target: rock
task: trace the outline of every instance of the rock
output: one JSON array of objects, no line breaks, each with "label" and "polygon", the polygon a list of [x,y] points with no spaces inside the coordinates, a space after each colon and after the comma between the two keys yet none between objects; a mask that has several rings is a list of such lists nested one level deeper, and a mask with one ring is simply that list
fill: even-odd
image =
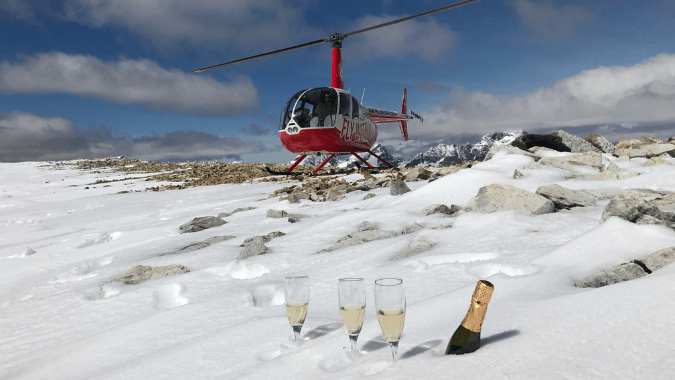
[{"label": "rock", "polygon": [[201,231],[207,229],[225,224],[226,222],[219,218],[211,216],[207,216],[205,217],[198,217],[189,222],[184,224],[179,227],[181,233],[188,233]]},{"label": "rock", "polygon": [[630,162],[630,157],[627,155],[622,155],[615,161],[620,162]]},{"label": "rock", "polygon": [[513,179],[523,179],[527,177],[522,173],[516,169],[515,168],[513,175]]},{"label": "rock", "polygon": [[640,261],[652,272],[672,263],[675,262],[675,247],[669,247],[653,253],[648,256]]},{"label": "rock", "polygon": [[228,217],[235,213],[245,211],[256,209],[256,207],[247,207],[243,208],[238,208],[233,211],[229,213],[222,213],[218,214],[218,218]]},{"label": "rock", "polygon": [[456,166],[452,166],[448,167],[442,167],[436,172],[442,176],[447,176],[445,175],[453,174],[460,170],[460,168]]},{"label": "rock", "polygon": [[579,281],[575,281],[574,286],[577,287],[584,288],[591,287],[596,288],[604,286],[627,281],[642,277],[648,274],[642,269],[642,267],[634,263],[625,263],[627,264],[622,264],[610,270],[604,271],[587,277]]},{"label": "rock", "polygon": [[36,253],[36,251],[35,251],[29,247],[27,247],[27,248],[22,254],[23,258],[24,257],[30,256]]},{"label": "rock", "polygon": [[310,215],[302,214],[288,214],[288,221],[292,223],[298,222],[302,219],[311,217]]},{"label": "rock", "polygon": [[426,216],[434,214],[444,214],[449,215],[453,213],[450,208],[443,204],[436,204],[428,206],[421,210],[416,212],[416,214],[422,216]]},{"label": "rock", "polygon": [[360,231],[351,233],[340,239],[332,246],[326,249],[319,251],[318,253],[328,252],[348,247],[362,244],[368,242],[393,237],[399,235],[394,231],[372,230],[365,231]]},{"label": "rock", "polygon": [[155,267],[140,265],[135,266],[130,269],[122,276],[114,280],[127,284],[139,284],[155,278],[170,276],[190,272],[188,268],[182,265],[175,264],[173,265],[159,267]]},{"label": "rock", "polygon": [[250,257],[265,254],[269,252],[269,249],[265,246],[262,237],[254,237],[245,245],[243,250],[239,254],[237,258],[240,260],[246,259]]},{"label": "rock", "polygon": [[267,212],[267,217],[270,218],[283,218],[288,216],[287,212],[283,210],[279,210],[269,209]]},{"label": "rock", "polygon": [[213,244],[229,240],[235,238],[235,236],[215,236],[202,241],[202,242],[189,245],[181,249],[178,253],[183,253],[201,249]]},{"label": "rock", "polygon": [[402,230],[401,234],[410,234],[420,230],[424,228],[423,226],[415,222],[411,225],[407,226]]},{"label": "rock", "polygon": [[524,155],[530,157],[534,159],[537,156],[527,151],[522,149],[515,146],[504,144],[494,145],[488,152],[483,161],[487,161],[494,157],[497,153],[502,152],[506,152],[506,154],[517,154]]},{"label": "rock", "polygon": [[619,180],[631,178],[637,176],[641,175],[640,174],[639,172],[629,172],[625,173],[622,173],[618,175],[618,178]]},{"label": "rock", "polygon": [[526,135],[522,135],[515,139],[510,145],[520,149],[526,151],[534,146],[546,147],[561,152],[571,152],[571,149],[563,143],[563,139],[559,136],[548,134],[528,134]]},{"label": "rock", "polygon": [[668,162],[666,159],[656,156],[658,157],[653,157],[648,159],[644,164],[644,166],[655,166],[659,165],[668,164]]},{"label": "rock", "polygon": [[413,182],[423,180],[427,180],[431,177],[433,173],[432,172],[421,167],[413,167],[413,168],[409,170],[406,176],[406,181],[411,182]]},{"label": "rock", "polygon": [[409,246],[404,249],[391,258],[391,260],[397,260],[409,257],[415,255],[419,254],[432,249],[436,244],[436,243],[429,241],[421,236],[417,236],[409,245]]},{"label": "rock", "polygon": [[397,195],[401,195],[403,194],[411,191],[404,181],[392,179],[389,183],[390,191],[390,195],[396,196]]},{"label": "rock", "polygon": [[463,210],[467,212],[472,212],[489,213],[497,211],[514,210],[522,212],[528,215],[537,215],[555,212],[555,206],[552,201],[541,196],[509,185],[490,185],[482,187],[479,191],[478,195],[469,201]]},{"label": "rock", "polygon": [[291,203],[298,203],[300,200],[305,199],[310,199],[310,195],[302,192],[295,192],[293,193],[292,193],[287,196],[287,200]]},{"label": "rock", "polygon": [[256,236],[249,238],[245,239],[243,243],[239,246],[242,247],[246,246],[249,243],[257,239],[258,238],[262,239],[263,243],[266,243],[277,237],[285,236],[285,233],[284,233],[280,231],[276,231],[272,232],[268,233],[270,234],[260,236]]},{"label": "rock", "polygon": [[[335,188],[333,189],[329,189],[326,194],[326,201],[336,201],[342,199],[346,195],[346,191],[338,190]],[[345,188],[346,190],[346,185]]]},{"label": "rock", "polygon": [[614,154],[616,150],[616,147],[604,137],[596,134],[591,134],[584,139],[590,143],[602,152],[605,153]]},{"label": "rock", "polygon": [[583,190],[571,190],[555,184],[538,187],[536,194],[540,195],[550,200],[554,203],[556,210],[569,209],[573,207],[580,207],[595,206],[595,202],[599,199],[597,197]]},{"label": "rock", "polygon": [[562,130],[549,133],[548,135],[556,136],[561,138],[563,144],[569,148],[572,153],[577,153],[592,152],[603,153],[603,151],[596,147],[585,139],[582,139],[574,135],[568,133]]},{"label": "rock", "polygon": [[311,193],[309,196],[311,201],[315,202],[319,201],[319,197],[318,194],[314,193]]},{"label": "rock", "polygon": [[617,174],[617,175],[620,174],[621,170],[621,169],[619,166],[612,162],[609,162],[606,167],[603,166],[602,172],[609,172]]},{"label": "rock", "polygon": [[601,172],[587,177],[584,179],[591,180],[613,180],[618,179],[618,175],[612,172]]},{"label": "rock", "polygon": [[585,153],[577,153],[559,157],[545,157],[539,160],[538,164],[542,166],[547,166],[571,170],[573,166],[584,166],[593,168],[599,170],[602,168],[602,156],[600,153],[592,152],[587,152]]},{"label": "rock", "polygon": [[601,220],[603,222],[612,216],[616,216],[633,223],[646,224],[654,224],[672,228],[675,224],[675,213],[662,210],[654,204],[643,200],[641,196],[635,192],[632,191],[613,198],[605,208]]},{"label": "rock", "polygon": [[625,155],[629,156],[630,158],[641,157],[651,158],[673,150],[675,150],[675,144],[669,143],[660,143],[654,142],[660,140],[645,138],[644,137],[639,140],[631,139],[622,139],[617,145],[615,154],[620,156]]},{"label": "rock", "polygon": [[370,193],[366,195],[363,199],[364,200],[375,197],[376,195],[372,193]]},{"label": "rock", "polygon": [[376,178],[365,168],[360,168],[359,171],[360,174],[364,176],[365,180],[373,180]]},{"label": "rock", "polygon": [[363,222],[362,222],[358,229],[360,231],[376,230],[377,229],[375,224],[373,222],[365,221]]}]

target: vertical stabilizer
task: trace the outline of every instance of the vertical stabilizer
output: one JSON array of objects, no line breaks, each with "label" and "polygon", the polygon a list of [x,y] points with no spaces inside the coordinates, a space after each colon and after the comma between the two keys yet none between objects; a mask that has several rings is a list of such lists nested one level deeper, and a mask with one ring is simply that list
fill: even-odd
[{"label": "vertical stabilizer", "polygon": [[[403,120],[404,121],[399,121],[402,133],[405,141],[409,141],[408,140],[407,121]],[[401,114],[406,114],[407,112],[407,89],[404,89],[403,95],[402,106]]]}]

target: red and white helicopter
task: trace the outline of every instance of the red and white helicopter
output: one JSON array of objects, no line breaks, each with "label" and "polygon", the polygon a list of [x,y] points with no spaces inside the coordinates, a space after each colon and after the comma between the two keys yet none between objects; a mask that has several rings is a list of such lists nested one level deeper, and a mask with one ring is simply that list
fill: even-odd
[{"label": "red and white helicopter", "polygon": [[327,38],[246,58],[215,65],[192,71],[198,72],[292,51],[325,43],[332,43],[332,63],[331,86],[307,89],[297,92],[287,103],[282,113],[279,134],[282,143],[289,152],[301,155],[287,170],[289,174],[308,155],[330,155],[314,170],[317,172],[336,155],[345,154],[353,155],[366,165],[372,167],[369,163],[356,153],[368,152],[391,168],[393,166],[371,151],[377,137],[377,124],[398,122],[405,140],[408,141],[407,121],[416,118],[423,122],[422,117],[412,112],[407,115],[407,90],[403,92],[402,108],[400,113],[362,106],[352,94],[344,90],[344,83],[341,53],[342,41],[350,36],[478,1],[480,0],[467,0],[429,11],[347,33],[333,33]]}]

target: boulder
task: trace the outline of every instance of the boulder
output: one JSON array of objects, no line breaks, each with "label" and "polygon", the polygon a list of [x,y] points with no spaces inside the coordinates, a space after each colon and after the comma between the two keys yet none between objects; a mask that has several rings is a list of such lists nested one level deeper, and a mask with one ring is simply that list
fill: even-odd
[{"label": "boulder", "polygon": [[424,209],[423,209],[416,212],[416,214],[422,216],[426,216],[434,214],[444,214],[449,215],[453,213],[449,207],[443,204],[436,204],[425,207]]},{"label": "boulder", "polygon": [[419,181],[423,180],[427,180],[431,177],[433,173],[432,172],[421,167],[412,167],[408,172],[406,176],[406,181],[411,182]]},{"label": "boulder", "polygon": [[244,248],[238,255],[238,260],[242,260],[254,256],[265,254],[269,252],[269,249],[265,245],[261,237],[254,237],[245,244]]},{"label": "boulder", "polygon": [[364,179],[367,180],[373,180],[377,179],[368,171],[368,169],[362,167],[362,168],[359,169],[359,173],[364,176]]},{"label": "boulder", "polygon": [[178,253],[183,253],[201,249],[209,246],[213,244],[229,240],[235,238],[235,236],[215,236],[205,240],[201,242],[189,245],[181,249]]},{"label": "boulder", "polygon": [[654,224],[672,228],[675,227],[675,213],[662,210],[652,202],[648,202],[642,199],[642,194],[638,194],[634,190],[620,195],[612,199],[603,211],[601,222],[603,222],[613,215],[636,224]]},{"label": "boulder", "polygon": [[306,199],[310,199],[310,194],[307,194],[303,192],[296,192],[292,193],[287,196],[287,200],[291,203],[297,203],[301,200]]},{"label": "boulder", "polygon": [[411,225],[407,226],[402,230],[401,234],[410,234],[423,229],[424,227],[416,222]]},{"label": "boulder", "polygon": [[675,144],[660,142],[660,140],[642,137],[640,140],[632,139],[622,139],[617,145],[615,154],[620,156],[625,155],[629,156],[630,158],[641,157],[650,158],[656,156],[675,150]]},{"label": "boulder", "polygon": [[618,157],[617,162],[630,162],[630,157],[627,155],[622,155]]},{"label": "boulder", "polygon": [[556,210],[569,209],[575,207],[580,207],[595,206],[595,202],[599,199],[597,197],[583,190],[573,190],[565,188],[559,185],[554,184],[539,187],[535,193],[544,197],[550,200],[554,203]]},{"label": "boulder", "polygon": [[415,255],[419,254],[432,249],[435,245],[437,244],[428,240],[422,236],[418,236],[413,239],[411,243],[404,249],[391,258],[391,260],[397,260],[409,257]]},{"label": "boulder", "polygon": [[603,153],[603,151],[596,147],[592,144],[586,140],[573,135],[561,130],[549,133],[549,135],[560,137],[563,144],[569,148],[572,153],[577,153],[592,152]]},{"label": "boulder", "polygon": [[621,169],[619,166],[612,162],[610,162],[606,165],[607,166],[603,165],[602,172],[609,172],[617,174],[617,175],[621,173]]},{"label": "boulder", "polygon": [[653,157],[648,159],[644,164],[644,166],[655,166],[659,165],[668,164],[668,160],[665,159],[661,157],[657,156],[658,157]]},{"label": "boulder", "polygon": [[486,155],[483,161],[487,161],[494,157],[497,153],[502,152],[506,152],[506,154],[518,154],[530,157],[534,159],[537,157],[533,154],[515,146],[504,144],[500,144],[498,145],[493,145],[490,149]]},{"label": "boulder", "polygon": [[445,176],[451,174],[453,174],[460,170],[460,168],[456,166],[452,166],[448,167],[442,167],[438,169],[437,173],[441,175],[441,176]]},{"label": "boulder", "polygon": [[546,157],[539,160],[538,165],[552,167],[570,170],[573,170],[572,166],[584,166],[599,170],[602,168],[602,156],[600,153],[592,152],[588,152],[584,153],[577,153],[559,157]]},{"label": "boulder", "polygon": [[406,185],[404,181],[392,179],[389,183],[390,191],[390,195],[396,196],[397,195],[401,195],[411,191],[409,187]]},{"label": "boulder", "polygon": [[490,185],[482,187],[479,191],[478,195],[470,200],[462,211],[470,212],[489,213],[497,211],[514,210],[522,212],[528,215],[537,215],[555,212],[555,206],[552,201],[542,196],[508,185]]},{"label": "boulder", "polygon": [[513,179],[523,179],[527,177],[522,173],[516,169],[515,168],[513,175]]},{"label": "boulder", "polygon": [[559,136],[548,134],[529,134],[525,135],[522,135],[516,138],[510,145],[525,151],[535,146],[546,147],[561,152],[571,152],[571,149],[563,143],[563,139]]},{"label": "boulder", "polygon": [[604,137],[597,134],[593,134],[586,137],[585,140],[591,144],[604,153],[614,154],[616,150],[616,147]]},{"label": "boulder", "polygon": [[616,173],[610,172],[601,172],[585,177],[585,179],[590,180],[614,180],[618,179],[618,175]]},{"label": "boulder", "polygon": [[209,216],[204,217],[198,217],[189,222],[184,224],[179,227],[181,233],[188,233],[201,231],[207,229],[225,224],[226,222],[221,219],[217,217]]},{"label": "boulder", "polygon": [[666,248],[653,253],[648,256],[640,261],[652,272],[672,263],[675,262],[675,247],[669,247],[671,248]]},{"label": "boulder", "polygon": [[364,200],[377,196],[375,194],[371,193],[367,194],[363,199]]},{"label": "boulder", "polygon": [[394,231],[372,230],[367,230],[365,231],[359,231],[351,233],[340,239],[332,246],[317,253],[329,252],[373,241],[393,237],[399,235]]},{"label": "boulder", "polygon": [[606,271],[603,271],[587,277],[574,283],[574,287],[586,288],[591,287],[596,288],[604,286],[627,281],[642,277],[648,274],[641,266],[635,263],[626,263]]},{"label": "boulder", "polygon": [[283,218],[288,216],[287,212],[283,210],[279,210],[269,209],[267,212],[267,217],[270,218]]},{"label": "boulder", "polygon": [[334,201],[341,200],[346,194],[346,187],[345,185],[345,190],[338,190],[337,188],[329,189],[326,193],[326,201]]},{"label": "boulder", "polygon": [[173,265],[159,267],[155,267],[140,265],[135,266],[130,269],[122,276],[114,280],[127,284],[139,284],[155,278],[170,276],[190,272],[188,268],[182,265],[175,264]]},{"label": "boulder", "polygon": [[601,223],[614,216],[633,222],[638,218],[636,216],[633,220],[629,220],[629,216],[639,205],[646,205],[646,201],[644,201],[640,195],[629,191],[629,192],[617,195],[609,202],[603,211],[601,219]]}]

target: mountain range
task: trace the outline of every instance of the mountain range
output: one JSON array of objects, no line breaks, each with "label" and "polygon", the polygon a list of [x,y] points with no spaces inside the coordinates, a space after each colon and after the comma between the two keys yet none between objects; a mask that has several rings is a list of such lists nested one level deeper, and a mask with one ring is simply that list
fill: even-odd
[{"label": "mountain range", "polygon": [[[494,145],[509,144],[519,136],[528,133],[521,130],[512,133],[500,132],[494,132],[486,134],[475,144],[468,143],[461,145],[440,143],[436,146],[430,148],[426,151],[407,158],[392,156],[383,144],[377,143],[372,147],[372,151],[377,155],[394,166],[401,168],[405,167],[424,166],[428,165],[435,166],[445,166],[483,160],[488,152]],[[346,156],[342,159],[335,156],[325,165],[331,167],[354,168],[361,163],[355,156]],[[301,164],[319,166],[328,156],[324,155],[307,156]],[[368,153],[362,153],[361,157],[375,167],[385,167],[386,165]]]}]

